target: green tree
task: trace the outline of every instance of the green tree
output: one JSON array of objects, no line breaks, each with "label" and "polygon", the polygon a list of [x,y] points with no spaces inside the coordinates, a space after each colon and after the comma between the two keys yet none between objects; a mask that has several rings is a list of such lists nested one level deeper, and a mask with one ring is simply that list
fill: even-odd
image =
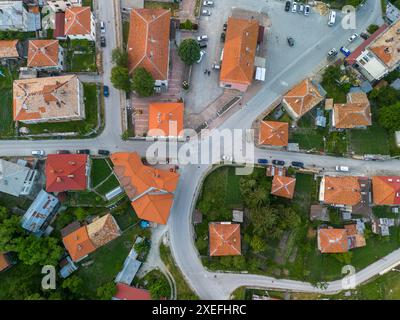
[{"label": "green tree", "polygon": [[8,209],[6,207],[0,206],[0,223],[2,223],[7,217],[8,219],[9,214]]},{"label": "green tree", "polygon": [[375,24],[370,24],[372,25],[369,25],[367,29],[368,33],[372,34],[376,32],[379,28],[379,26]]},{"label": "green tree", "polygon": [[9,218],[5,219],[0,224],[0,251],[14,251],[15,247],[14,240],[22,236],[25,233],[20,225],[20,217],[16,216],[17,215],[13,215]]},{"label": "green tree", "polygon": [[134,250],[136,251],[139,256],[145,255],[149,250],[150,248],[150,243],[146,240],[144,240],[140,242],[135,244],[134,246]]},{"label": "green tree", "polygon": [[32,294],[24,298],[26,299],[23,300],[45,300],[44,296],[43,298],[39,293],[35,293],[33,294]]},{"label": "green tree", "polygon": [[260,253],[266,250],[266,246],[267,247],[265,242],[262,238],[257,235],[254,235],[251,240],[250,245],[251,249],[256,253]]},{"label": "green tree", "polygon": [[400,103],[396,103],[396,104],[380,108],[379,113],[379,123],[385,128],[390,131],[395,131],[400,130]]},{"label": "green tree", "polygon": [[178,50],[178,54],[183,62],[187,65],[191,65],[193,64],[200,59],[200,46],[196,40],[194,39],[184,39],[179,46]]},{"label": "green tree", "polygon": [[389,86],[386,87],[378,89],[373,89],[368,97],[375,102],[377,106],[381,108],[381,107],[393,105],[397,103],[400,99],[400,92],[393,88]]},{"label": "green tree", "polygon": [[131,80],[130,78],[128,69],[126,67],[116,66],[112,68],[111,75],[111,81],[114,87],[117,89],[123,90],[127,92],[130,92],[132,87]]},{"label": "green tree", "polygon": [[61,287],[70,291],[73,295],[78,296],[79,296],[82,290],[83,284],[83,280],[77,276],[75,275],[72,276],[68,278],[63,281]]},{"label": "green tree", "polygon": [[88,211],[80,207],[79,207],[74,210],[74,214],[76,218],[78,221],[82,221],[86,219],[88,215]]},{"label": "green tree", "polygon": [[139,96],[143,97],[147,97],[151,96],[154,92],[154,89],[155,81],[150,73],[144,68],[138,68],[134,71],[132,79],[132,88]]},{"label": "green tree", "polygon": [[170,291],[170,287],[169,284],[166,279],[158,279],[151,281],[148,287],[149,290],[151,295],[152,299],[157,300],[161,299],[162,298],[169,298]]},{"label": "green tree", "polygon": [[124,50],[117,48],[115,48],[112,52],[112,62],[116,65],[121,67],[128,68],[128,53]]},{"label": "green tree", "polygon": [[111,300],[115,295],[117,291],[115,283],[112,281],[103,285],[96,290],[97,296],[100,300]]},{"label": "green tree", "polygon": [[337,260],[342,263],[347,265],[351,264],[351,261],[353,256],[353,252],[347,251],[349,252],[341,253],[337,253],[332,255],[335,257],[336,261]]}]

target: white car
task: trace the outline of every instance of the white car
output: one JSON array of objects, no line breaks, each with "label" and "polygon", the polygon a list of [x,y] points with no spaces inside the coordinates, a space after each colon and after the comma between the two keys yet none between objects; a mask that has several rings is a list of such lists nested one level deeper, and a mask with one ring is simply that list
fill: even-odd
[{"label": "white car", "polygon": [[211,12],[209,10],[203,9],[201,13],[202,16],[211,16]]},{"label": "white car", "polygon": [[37,157],[45,156],[45,151],[43,150],[33,150],[31,154],[33,155],[31,156],[39,156]]},{"label": "white car", "polygon": [[294,1],[293,4],[292,9],[292,13],[296,13],[298,9],[298,5],[297,2]]},{"label": "white car", "polygon": [[197,59],[197,63],[200,63],[202,61],[203,57],[203,56],[207,53],[203,50],[200,51],[200,57],[198,61]]},{"label": "white car", "polygon": [[223,155],[222,158],[223,162],[224,161],[232,162],[233,161],[233,157],[229,155]]},{"label": "white car", "polygon": [[359,36],[357,33],[355,33],[347,40],[351,43],[356,40]]},{"label": "white car", "polygon": [[203,5],[208,7],[212,7],[214,4],[214,2],[209,0],[207,0],[203,2]]},{"label": "white car", "polygon": [[336,166],[336,171],[341,172],[347,172],[349,171],[349,167],[347,166]]},{"label": "white car", "polygon": [[197,39],[198,42],[203,41],[208,41],[208,36],[206,35],[200,35],[202,36],[198,36]]},{"label": "white car", "polygon": [[101,21],[100,25],[101,33],[102,34],[104,35],[106,32],[105,25],[104,21]]},{"label": "white car", "polygon": [[298,13],[303,13],[304,11],[304,4],[300,4],[299,7]]},{"label": "white car", "polygon": [[309,5],[305,5],[304,14],[306,16],[308,16],[310,14],[311,8]]}]

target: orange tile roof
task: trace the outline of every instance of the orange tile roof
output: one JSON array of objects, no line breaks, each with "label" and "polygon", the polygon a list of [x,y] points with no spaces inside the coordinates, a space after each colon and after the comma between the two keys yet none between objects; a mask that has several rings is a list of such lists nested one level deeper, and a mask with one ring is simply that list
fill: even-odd
[{"label": "orange tile roof", "polygon": [[220,75],[220,81],[245,84],[249,85],[252,83],[254,72],[254,63],[256,52],[259,24],[257,20],[247,20],[229,17],[223,56]]},{"label": "orange tile roof", "polygon": [[148,136],[183,136],[184,109],[184,103],[151,103],[149,106],[149,127]]},{"label": "orange tile roof", "polygon": [[271,194],[278,196],[287,198],[292,199],[294,195],[295,189],[296,179],[289,177],[283,176],[279,176],[275,175],[272,182]]},{"label": "orange tile roof", "polygon": [[82,226],[82,227],[64,237],[63,242],[65,247],[69,253],[73,261],[77,261],[91,253],[95,251],[96,247],[90,239],[87,230],[87,226]]},{"label": "orange tile roof", "polygon": [[110,214],[106,214],[106,215],[102,217],[95,220],[87,226],[88,235],[90,239],[96,248],[98,248],[102,246],[115,239],[121,235],[121,231],[114,217]]},{"label": "orange tile roof", "polygon": [[312,109],[324,99],[324,98],[318,90],[316,86],[312,83],[311,79],[305,79],[296,85],[285,94],[283,98],[283,102],[300,117]]},{"label": "orange tile roof", "polygon": [[285,122],[261,121],[260,125],[259,134],[259,142],[260,144],[276,146],[287,146],[288,144],[289,128],[289,124]]},{"label": "orange tile roof", "polygon": [[28,55],[28,59],[27,66],[30,67],[44,67],[59,66],[59,40],[30,40],[29,43]]},{"label": "orange tile roof", "polygon": [[346,229],[337,229],[330,228],[326,229],[318,229],[318,246],[319,250],[323,253],[343,253],[348,251],[349,249],[347,233]]},{"label": "orange tile roof", "polygon": [[0,59],[3,58],[18,58],[19,56],[19,54],[17,48],[18,40],[0,40]]},{"label": "orange tile roof", "polygon": [[132,201],[132,205],[137,215],[143,219],[163,224],[165,224],[168,219],[173,200],[173,193],[177,186],[179,179],[178,173],[157,169],[143,164],[139,154],[134,153],[116,153],[112,154],[111,159],[114,165],[114,171],[126,193]]},{"label": "orange tile roof", "polygon": [[4,253],[0,253],[0,272],[6,269],[10,266],[10,264],[5,254]]},{"label": "orange tile roof", "polygon": [[68,7],[65,12],[65,18],[64,35],[85,35],[91,33],[91,11],[90,7]]},{"label": "orange tile roof", "polygon": [[162,9],[132,9],[130,19],[130,28],[127,48],[129,59],[129,69],[131,73],[136,69],[143,66],[148,72],[150,72],[155,80],[168,80],[169,54],[169,43],[170,25],[171,11]]},{"label": "orange tile roof", "polygon": [[210,256],[220,256],[241,255],[241,245],[240,224],[222,223],[210,223],[209,228]]},{"label": "orange tile roof", "polygon": [[379,205],[400,205],[400,176],[374,176],[372,179],[373,200],[374,204]]},{"label": "orange tile roof", "polygon": [[347,177],[335,177],[325,176],[321,182],[321,186],[324,196],[323,201],[328,204],[357,205],[361,200],[361,190],[359,182],[357,177],[345,176]]},{"label": "orange tile roof", "polygon": [[86,171],[89,158],[88,155],[82,154],[50,154],[47,158],[45,167],[46,181],[46,191],[51,192],[59,192],[77,190],[85,190],[87,187],[87,178]]},{"label": "orange tile roof", "polygon": [[333,108],[334,116],[334,126],[337,128],[342,128],[342,129],[358,127],[363,126],[370,126],[372,122],[370,104],[366,93],[359,93],[349,93],[347,97],[348,102],[345,104],[335,104]]}]

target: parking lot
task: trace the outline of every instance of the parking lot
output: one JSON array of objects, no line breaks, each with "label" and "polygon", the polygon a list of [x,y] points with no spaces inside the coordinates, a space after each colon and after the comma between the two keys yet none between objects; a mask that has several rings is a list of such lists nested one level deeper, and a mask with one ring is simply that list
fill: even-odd
[{"label": "parking lot", "polygon": [[[327,33],[334,33],[339,36],[345,33],[349,36],[354,32],[350,30],[344,30],[339,26],[342,14],[338,13],[335,27],[328,27],[328,16],[322,16],[312,8],[309,17],[299,13],[285,12],[285,1],[277,0],[262,1],[258,0],[215,0],[212,8],[202,7],[211,11],[211,16],[200,16],[199,30],[196,36],[205,34],[209,37],[208,46],[205,50],[206,54],[200,64],[194,65],[192,73],[192,90],[184,97],[190,113],[199,113],[210,103],[216,99],[223,91],[219,86],[219,72],[212,69],[212,65],[219,61],[223,44],[220,40],[223,25],[232,14],[232,8],[238,8],[268,15],[271,22],[271,29],[267,33],[266,82],[278,79],[270,85],[273,90],[283,87],[288,87],[293,82],[290,75],[285,79],[280,78],[279,74],[287,70],[288,66],[301,55],[307,55],[311,60],[315,58],[315,50],[309,49],[316,44],[319,51],[328,53],[332,45],[322,40]],[[300,72],[310,75],[317,70],[310,70],[305,66],[296,66],[296,73]],[[352,50],[362,41],[358,38],[353,44],[345,43],[341,44]],[[294,47],[289,47],[286,37],[292,37],[295,42]],[[210,76],[204,74],[205,69],[211,70]]]}]

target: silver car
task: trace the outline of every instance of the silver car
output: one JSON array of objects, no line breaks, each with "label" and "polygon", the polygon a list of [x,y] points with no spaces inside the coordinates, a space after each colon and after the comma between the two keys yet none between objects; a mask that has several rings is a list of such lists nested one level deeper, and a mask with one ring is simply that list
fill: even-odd
[{"label": "silver car", "polygon": [[211,16],[211,12],[209,10],[205,9],[204,8],[201,12],[201,15],[204,16]]}]

